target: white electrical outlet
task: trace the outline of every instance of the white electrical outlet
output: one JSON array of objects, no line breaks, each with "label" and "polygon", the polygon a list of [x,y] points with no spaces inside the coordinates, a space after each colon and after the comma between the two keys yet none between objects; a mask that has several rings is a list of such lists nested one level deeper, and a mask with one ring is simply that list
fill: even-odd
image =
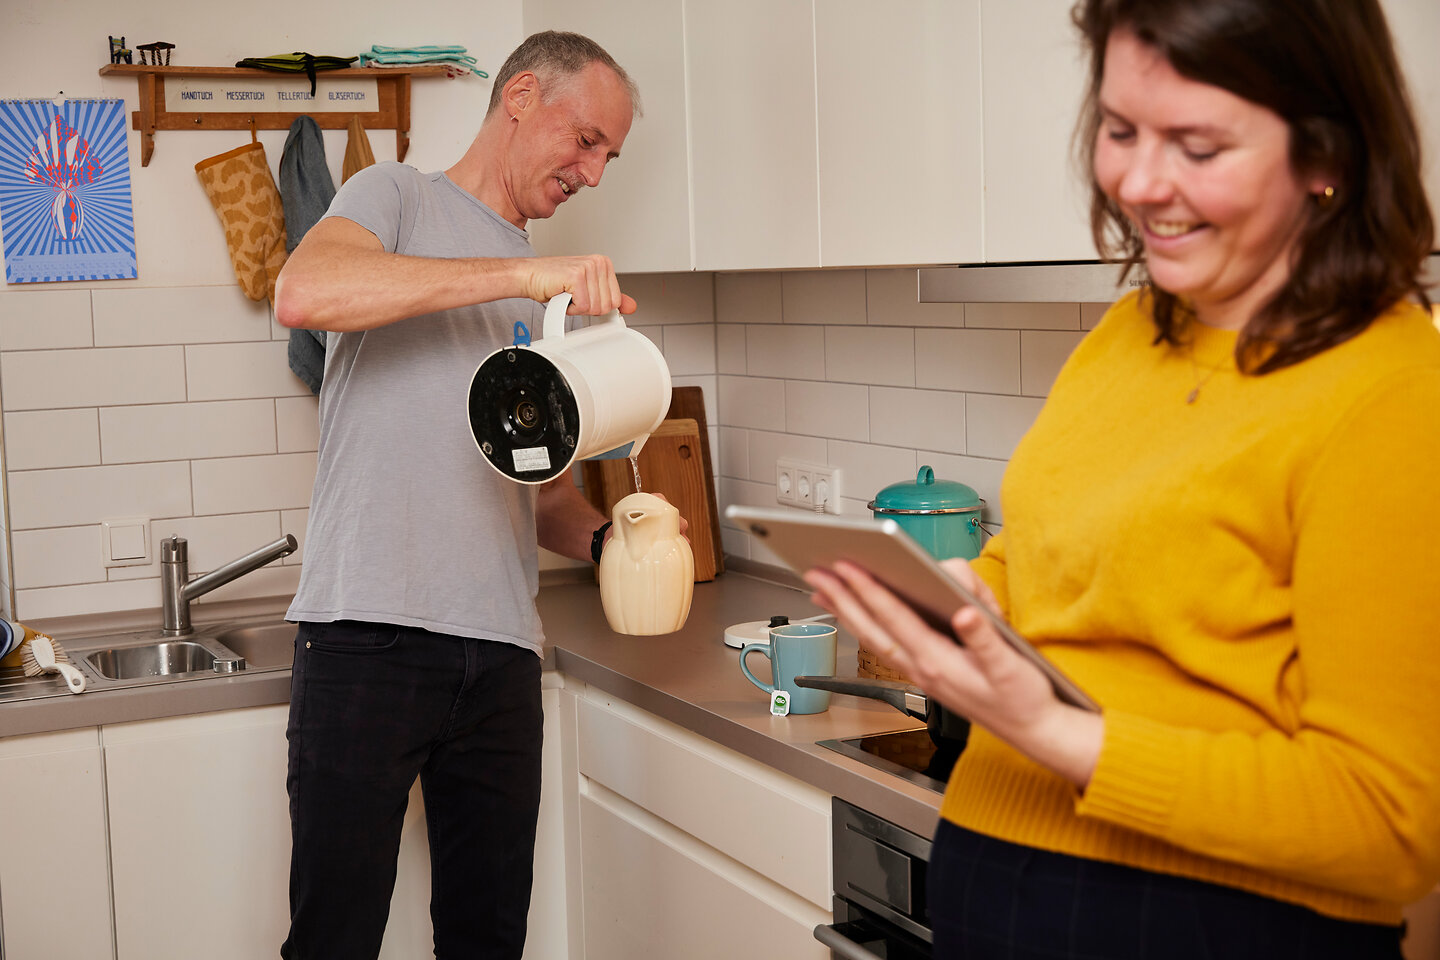
[{"label": "white electrical outlet", "polygon": [[779,503],[813,510],[820,506],[827,513],[840,513],[839,469],[832,466],[781,458],[776,463],[776,498]]}]

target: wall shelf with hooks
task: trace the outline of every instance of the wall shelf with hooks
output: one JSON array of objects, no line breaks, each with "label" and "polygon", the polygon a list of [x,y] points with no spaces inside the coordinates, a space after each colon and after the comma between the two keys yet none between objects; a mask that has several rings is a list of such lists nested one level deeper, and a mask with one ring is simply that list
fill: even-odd
[{"label": "wall shelf with hooks", "polygon": [[147,166],[153,153],[156,130],[224,130],[287,129],[301,115],[310,115],[322,129],[346,129],[352,117],[358,117],[364,129],[393,129],[396,133],[396,160],[403,160],[408,149],[410,83],[411,77],[444,76],[449,72],[444,65],[420,65],[398,68],[350,68],[317,72],[317,92],[331,79],[375,80],[378,111],[283,111],[259,112],[173,111],[166,108],[165,78],[294,80],[303,84],[308,92],[309,80],[302,74],[291,74],[250,68],[108,64],[99,68],[100,76],[133,76],[137,78],[139,110],[132,111],[132,128],[141,132],[141,166]]}]

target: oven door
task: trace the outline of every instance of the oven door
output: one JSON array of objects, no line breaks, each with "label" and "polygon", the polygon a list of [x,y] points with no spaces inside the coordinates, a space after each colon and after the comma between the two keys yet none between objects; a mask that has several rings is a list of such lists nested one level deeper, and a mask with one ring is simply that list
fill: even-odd
[{"label": "oven door", "polygon": [[831,949],[833,956],[849,960],[928,960],[932,952],[926,896],[926,873],[931,845],[929,840],[835,797],[832,801],[832,850],[835,923],[816,927],[815,938]]}]

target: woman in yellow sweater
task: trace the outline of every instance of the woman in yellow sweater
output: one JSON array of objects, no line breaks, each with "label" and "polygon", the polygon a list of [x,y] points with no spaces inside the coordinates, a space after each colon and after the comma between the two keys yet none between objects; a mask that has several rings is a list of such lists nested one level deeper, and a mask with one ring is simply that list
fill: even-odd
[{"label": "woman in yellow sweater", "polygon": [[1116,304],[1074,352],[1004,476],[1005,526],[972,564],[950,563],[1103,708],[1097,715],[1061,704],[1040,674],[1002,644],[972,608],[953,615],[954,637],[936,633],[861,570],[847,564],[806,574],[819,600],[865,642],[976,727],[945,793],[930,869],[930,908],[937,958],[1399,957],[1401,910],[1440,879],[1440,348],[1419,278],[1434,232],[1420,177],[1418,137],[1377,0],[1081,0],[1073,14],[1092,54],[1091,88],[1081,130],[1092,177],[1096,244],[1110,237],[1148,284]]}]

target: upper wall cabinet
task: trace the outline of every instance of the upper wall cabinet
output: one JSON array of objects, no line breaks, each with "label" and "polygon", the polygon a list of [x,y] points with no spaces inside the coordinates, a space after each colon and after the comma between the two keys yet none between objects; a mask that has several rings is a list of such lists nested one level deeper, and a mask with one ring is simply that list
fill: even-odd
[{"label": "upper wall cabinet", "polygon": [[[1425,184],[1433,215],[1440,223],[1440,59],[1435,56],[1435,40],[1440,37],[1440,4],[1433,0],[1381,0],[1395,40],[1398,59],[1405,72],[1413,109],[1420,123],[1422,138],[1422,154],[1425,164]],[[1437,234],[1436,249],[1440,249],[1440,234]]]},{"label": "upper wall cabinet", "polygon": [[984,262],[1000,262],[1095,259],[1097,255],[1088,227],[1088,193],[1083,179],[1072,163],[1071,138],[1085,89],[1087,65],[1069,14],[1069,3],[1058,0],[981,0],[983,52],[984,146]]},{"label": "upper wall cabinet", "polygon": [[980,0],[912,0],[877,5],[873,0],[816,0],[814,29],[818,107],[820,260],[825,267],[970,262],[982,259]]},{"label": "upper wall cabinet", "polygon": [[692,270],[689,153],[686,129],[685,74],[682,8],[677,0],[526,0],[523,13],[527,33],[549,28],[580,32],[596,40],[625,68],[639,86],[643,115],[634,122],[619,157],[608,164],[598,188],[584,190],[564,203],[551,220],[530,222],[535,248],[544,255],[604,253],[626,272],[664,272]]}]

